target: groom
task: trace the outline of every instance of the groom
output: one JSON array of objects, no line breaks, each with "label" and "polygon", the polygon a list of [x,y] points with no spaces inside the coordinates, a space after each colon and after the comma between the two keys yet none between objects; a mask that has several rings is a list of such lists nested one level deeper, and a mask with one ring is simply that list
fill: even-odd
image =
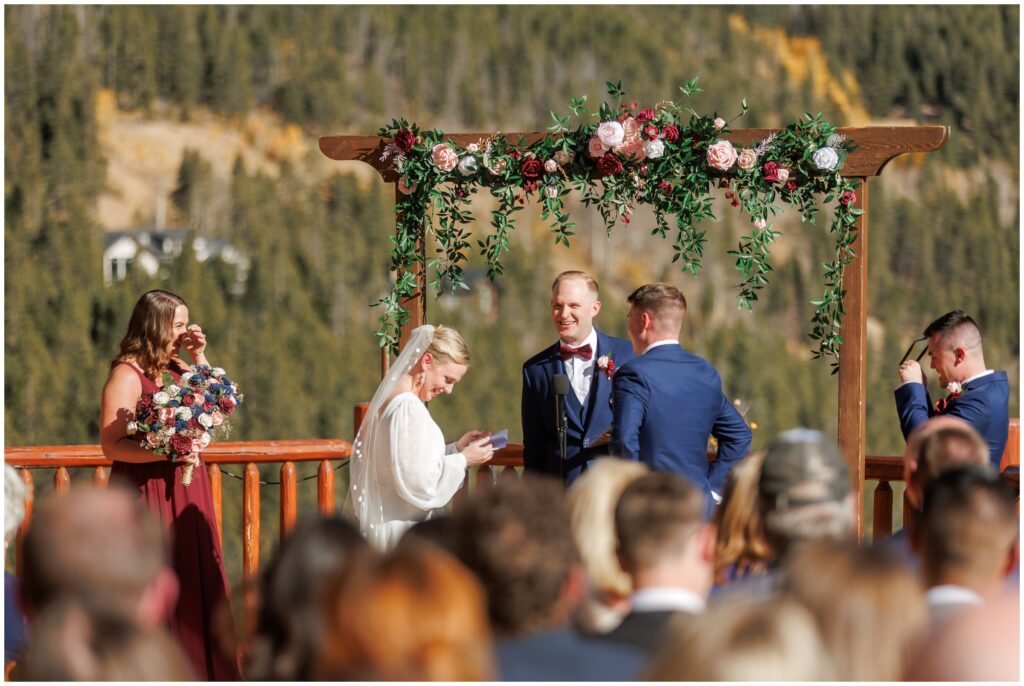
[{"label": "groom", "polygon": [[[567,484],[575,480],[593,458],[608,454],[607,440],[598,440],[611,428],[612,412],[610,405],[612,372],[633,358],[630,344],[625,340],[608,336],[593,327],[593,320],[600,311],[599,290],[595,280],[583,271],[567,271],[558,275],[553,283],[551,303],[552,320],[559,337],[558,342],[524,362],[521,412],[524,441],[524,468],[527,473],[563,476]],[[565,373],[571,386],[564,398],[566,421],[566,464],[562,464],[556,418],[556,400],[553,388],[553,376]]]},{"label": "groom", "polygon": [[[752,437],[751,431],[723,392],[719,374],[709,362],[684,350],[678,341],[686,308],[685,296],[672,285],[657,283],[641,286],[629,296],[628,330],[638,357],[618,371],[615,377],[612,453],[628,459],[639,460],[656,470],[674,472],[686,478],[705,493],[705,514],[710,517],[724,487],[728,471],[747,453]],[[711,464],[707,458],[707,442],[712,434],[718,441],[718,456]]]}]

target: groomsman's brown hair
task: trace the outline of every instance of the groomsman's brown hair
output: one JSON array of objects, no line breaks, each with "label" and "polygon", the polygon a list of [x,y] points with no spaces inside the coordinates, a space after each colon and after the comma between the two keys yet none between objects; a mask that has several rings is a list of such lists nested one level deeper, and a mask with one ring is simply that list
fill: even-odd
[{"label": "groomsman's brown hair", "polygon": [[664,283],[654,283],[641,286],[628,296],[627,300],[636,310],[648,312],[656,324],[656,330],[660,332],[678,333],[681,328],[687,305],[685,297],[681,291],[670,284]]},{"label": "groomsman's brown hair", "polygon": [[572,279],[577,279],[582,280],[587,283],[588,288],[593,294],[595,298],[599,298],[599,287],[595,279],[586,272],[574,270],[568,270],[557,275],[552,285],[552,292],[554,292],[562,281]]}]

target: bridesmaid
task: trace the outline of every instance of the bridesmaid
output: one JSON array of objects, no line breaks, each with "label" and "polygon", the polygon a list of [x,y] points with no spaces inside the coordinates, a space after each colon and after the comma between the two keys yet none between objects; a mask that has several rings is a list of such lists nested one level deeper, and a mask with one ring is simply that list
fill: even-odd
[{"label": "bridesmaid", "polygon": [[[179,599],[170,620],[170,628],[194,664],[198,676],[212,680],[238,680],[240,676],[234,637],[226,634],[234,624],[222,619],[230,614],[227,583],[209,483],[200,454],[187,455],[174,463],[139,446],[127,433],[127,423],[133,419],[137,402],[144,394],[154,392],[165,370],[176,380],[189,366],[180,357],[182,346],[196,364],[209,364],[205,355],[206,339],[198,325],[188,325],[189,311],[184,299],[167,291],[155,290],[145,293],[134,307],[127,331],[102,392],[100,427],[101,446],[105,456],[114,461],[111,476],[136,488],[142,500],[158,514],[171,541],[171,562],[180,582]],[[181,471],[187,463],[195,467],[190,486],[181,486]]]}]

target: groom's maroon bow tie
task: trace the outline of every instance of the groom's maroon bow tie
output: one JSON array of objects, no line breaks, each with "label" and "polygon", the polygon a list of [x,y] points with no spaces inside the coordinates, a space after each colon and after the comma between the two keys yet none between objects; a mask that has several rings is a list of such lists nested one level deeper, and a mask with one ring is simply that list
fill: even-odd
[{"label": "groom's maroon bow tie", "polygon": [[564,362],[574,356],[577,356],[585,360],[589,360],[593,357],[593,352],[590,344],[586,344],[577,348],[572,348],[564,345],[560,345],[560,354]]}]

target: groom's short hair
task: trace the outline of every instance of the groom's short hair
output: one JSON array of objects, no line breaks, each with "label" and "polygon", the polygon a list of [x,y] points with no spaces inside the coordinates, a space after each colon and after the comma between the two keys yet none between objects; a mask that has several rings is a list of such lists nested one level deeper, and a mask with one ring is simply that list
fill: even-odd
[{"label": "groom's short hair", "polygon": [[962,310],[954,310],[943,315],[934,321],[924,330],[923,334],[927,339],[937,335],[939,339],[953,345],[961,345],[966,348],[973,348],[981,345],[981,331],[974,319]]},{"label": "groom's short hair", "polygon": [[552,284],[552,292],[554,292],[562,281],[573,279],[578,279],[585,282],[589,291],[593,294],[595,298],[599,298],[599,287],[595,279],[586,272],[574,270],[569,270],[558,274]]},{"label": "groom's short hair", "polygon": [[641,286],[628,296],[627,301],[638,310],[648,312],[656,323],[656,329],[660,332],[679,332],[687,307],[685,296],[680,290],[670,284],[664,283],[653,283]]}]

